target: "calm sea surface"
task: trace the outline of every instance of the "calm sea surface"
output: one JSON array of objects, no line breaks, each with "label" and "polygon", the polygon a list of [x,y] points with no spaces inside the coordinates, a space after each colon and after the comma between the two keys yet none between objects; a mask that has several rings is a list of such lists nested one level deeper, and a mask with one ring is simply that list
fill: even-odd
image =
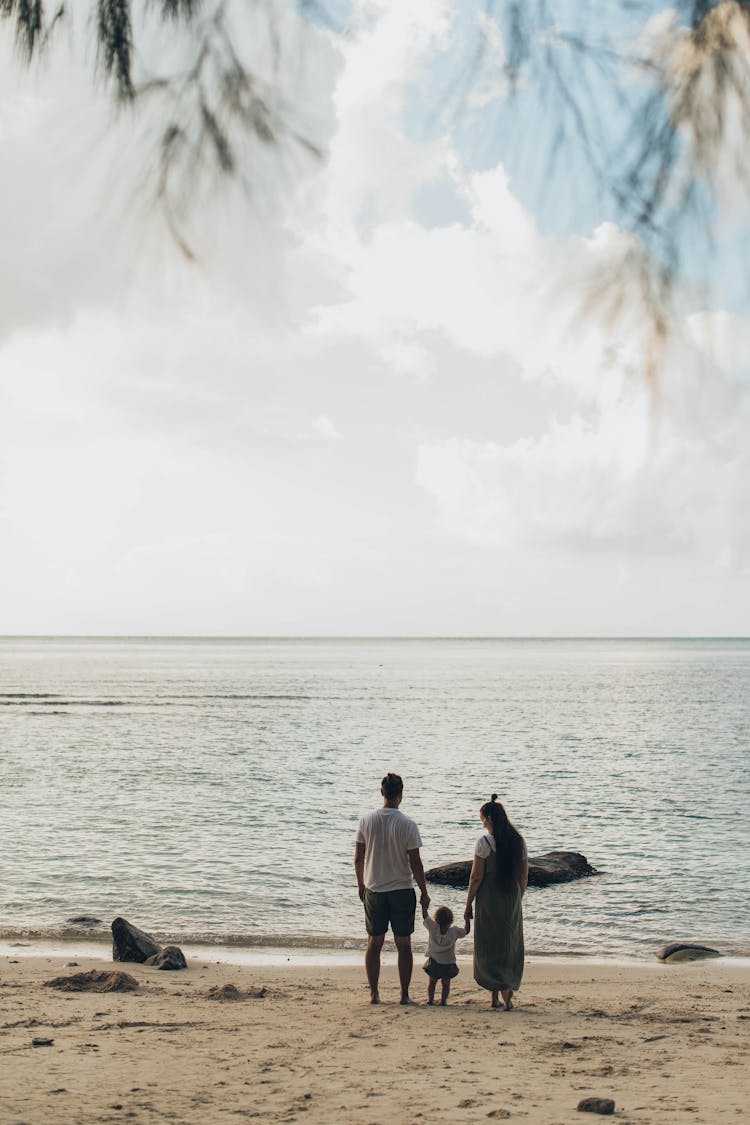
[{"label": "calm sea surface", "polygon": [[[559,848],[581,851],[602,874],[570,885],[528,891],[525,904],[527,946],[531,951],[650,956],[665,940],[698,940],[735,954],[750,954],[750,641],[690,640],[46,640],[0,640],[0,936],[64,934],[68,917],[86,913],[108,922],[121,913],[146,929],[185,940],[291,943],[299,939],[340,948],[360,940],[364,930],[351,862],[357,817],[379,803],[379,778],[390,768],[405,776],[404,810],[421,825],[425,866],[471,856],[479,826],[477,807],[496,789],[533,854]],[[435,887],[433,898],[461,908],[463,895]]]}]

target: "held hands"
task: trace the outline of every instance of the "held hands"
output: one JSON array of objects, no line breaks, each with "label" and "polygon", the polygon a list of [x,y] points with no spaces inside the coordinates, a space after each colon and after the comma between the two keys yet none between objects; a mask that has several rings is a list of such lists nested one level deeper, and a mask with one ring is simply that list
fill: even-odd
[{"label": "held hands", "polygon": [[420,896],[420,903],[423,913],[423,917],[426,916],[429,905],[431,900],[429,896],[425,890]]}]

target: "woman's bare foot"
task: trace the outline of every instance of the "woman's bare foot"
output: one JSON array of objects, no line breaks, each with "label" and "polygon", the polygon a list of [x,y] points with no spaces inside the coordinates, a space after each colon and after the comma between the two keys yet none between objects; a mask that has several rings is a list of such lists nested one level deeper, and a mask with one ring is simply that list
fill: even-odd
[{"label": "woman's bare foot", "polygon": [[371,989],[371,995],[370,1004],[379,1004],[380,1002],[379,994],[378,989]]},{"label": "woman's bare foot", "polygon": [[411,999],[408,994],[402,994],[400,1001],[400,1005],[404,1006],[411,1005],[415,1005],[417,1002]]},{"label": "woman's bare foot", "polygon": [[505,1009],[508,1011],[513,1009],[512,999],[513,993],[513,989],[505,989],[501,991]]},{"label": "woman's bare foot", "polygon": [[491,1007],[494,1009],[500,1007],[499,998],[499,994],[497,990],[493,990],[492,992]]}]

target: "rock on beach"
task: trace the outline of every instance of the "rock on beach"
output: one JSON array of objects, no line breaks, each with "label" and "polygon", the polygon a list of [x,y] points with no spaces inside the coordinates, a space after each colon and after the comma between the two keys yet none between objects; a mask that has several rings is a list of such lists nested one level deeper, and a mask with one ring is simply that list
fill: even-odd
[{"label": "rock on beach", "polygon": [[604,1115],[610,1115],[614,1114],[615,1106],[615,1100],[608,1098],[592,1097],[588,1097],[580,1100],[577,1106],[577,1110],[581,1112],[589,1112]]},{"label": "rock on beach", "polygon": [[163,970],[177,970],[187,968],[187,963],[183,953],[179,947],[170,945],[163,948],[157,953],[147,958],[144,963],[150,966]]},{"label": "rock on beach", "polygon": [[143,963],[159,969],[174,970],[187,968],[187,962],[179,947],[172,945],[162,947],[149,935],[118,915],[111,924],[113,939],[113,961]]},{"label": "rock on beach", "polygon": [[658,959],[666,963],[679,963],[689,961],[702,960],[722,957],[721,951],[705,946],[696,944],[675,942],[667,944],[658,951],[656,955]]}]

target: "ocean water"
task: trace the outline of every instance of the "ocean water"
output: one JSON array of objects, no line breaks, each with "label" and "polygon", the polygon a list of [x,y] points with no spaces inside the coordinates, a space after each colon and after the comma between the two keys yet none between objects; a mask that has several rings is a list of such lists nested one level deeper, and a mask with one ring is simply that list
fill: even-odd
[{"label": "ocean water", "polygon": [[[0,640],[0,936],[7,940],[58,937],[71,931],[66,919],[88,913],[108,923],[119,913],[152,932],[184,941],[356,948],[364,933],[352,864],[354,834],[359,815],[379,803],[379,779],[391,768],[405,777],[404,810],[421,825],[424,866],[470,857],[479,828],[478,806],[497,790],[533,855],[555,848],[582,851],[601,874],[573,884],[529,891],[524,901],[527,949],[535,953],[650,956],[667,940],[705,941],[732,955],[750,955],[750,640],[281,640],[29,639]],[[434,887],[433,899],[462,910],[462,893]]]}]

